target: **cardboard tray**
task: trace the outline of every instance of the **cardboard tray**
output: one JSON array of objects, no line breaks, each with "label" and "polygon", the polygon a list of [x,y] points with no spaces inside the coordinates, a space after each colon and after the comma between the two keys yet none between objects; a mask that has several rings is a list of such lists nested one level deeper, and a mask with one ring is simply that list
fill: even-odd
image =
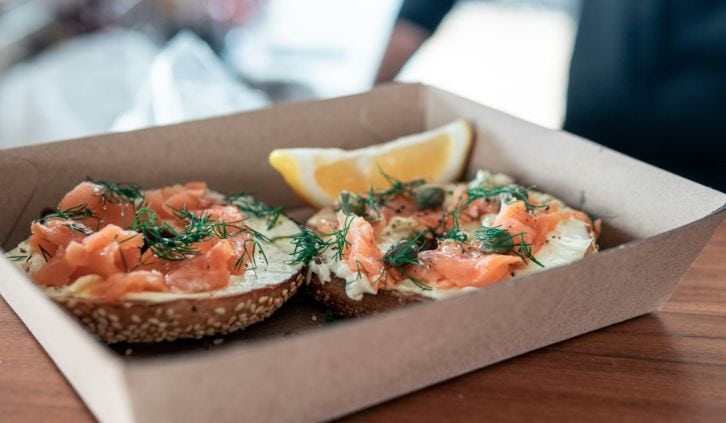
[{"label": "cardboard tray", "polygon": [[293,209],[301,206],[266,162],[271,148],[294,146],[359,147],[423,130],[463,117],[474,123],[477,139],[468,169],[485,168],[510,174],[523,184],[533,183],[569,203],[604,218],[603,252],[567,266],[500,283],[448,301],[418,305],[371,317],[317,327],[324,319],[304,298],[295,300],[267,321],[210,349],[209,342],[179,342],[141,348],[129,357],[94,340],[76,321],[53,303],[6,259],[0,259],[0,292],[34,334],[95,415],[108,422],[194,420],[236,421],[245,418],[280,421],[317,420],[338,416],[511,357],[660,308],[724,217],[725,195],[566,133],[548,130],[434,88],[421,85],[392,85],[351,97],[287,105],[254,112],[158,128],[0,151],[0,242],[8,250],[28,235],[29,223],[86,176],[110,180],[132,180],[150,188],[190,180],[204,180],[219,192],[256,191],[261,199]]}]

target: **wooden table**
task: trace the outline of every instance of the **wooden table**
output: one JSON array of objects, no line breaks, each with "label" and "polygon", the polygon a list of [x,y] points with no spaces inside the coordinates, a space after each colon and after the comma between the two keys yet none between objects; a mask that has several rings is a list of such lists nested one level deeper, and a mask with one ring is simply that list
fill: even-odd
[{"label": "wooden table", "polygon": [[[726,421],[726,224],[724,224],[700,256],[663,310],[560,343],[420,391],[350,416],[352,421],[432,421],[445,420],[540,421],[587,420],[614,421]],[[94,419],[39,345],[7,305],[0,300],[0,421],[27,421],[80,422]]]}]

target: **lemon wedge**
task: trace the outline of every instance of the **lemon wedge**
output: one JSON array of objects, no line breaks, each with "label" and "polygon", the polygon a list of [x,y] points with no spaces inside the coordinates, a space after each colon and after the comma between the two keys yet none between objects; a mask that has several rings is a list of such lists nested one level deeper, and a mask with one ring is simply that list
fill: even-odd
[{"label": "lemon wedge", "polygon": [[269,155],[269,164],[279,172],[295,193],[311,206],[319,208],[331,205],[342,190],[359,193],[366,193],[372,185],[375,189],[389,187],[389,184],[383,173],[402,181],[407,181],[421,178],[430,183],[443,183],[455,181],[463,172],[473,139],[471,126],[464,120],[458,120],[449,124],[426,132],[402,137],[388,142],[354,150],[346,150],[335,148],[297,148],[275,149]]}]

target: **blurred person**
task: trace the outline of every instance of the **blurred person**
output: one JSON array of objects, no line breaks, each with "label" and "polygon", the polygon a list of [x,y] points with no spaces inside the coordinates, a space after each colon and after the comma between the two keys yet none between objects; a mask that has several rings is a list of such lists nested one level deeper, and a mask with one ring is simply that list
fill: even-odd
[{"label": "blurred person", "polygon": [[[722,191],[726,191],[726,0],[583,0],[579,25],[571,61],[564,129]],[[452,0],[405,0],[378,74],[377,83],[392,80],[408,59],[433,32],[456,2]]]}]

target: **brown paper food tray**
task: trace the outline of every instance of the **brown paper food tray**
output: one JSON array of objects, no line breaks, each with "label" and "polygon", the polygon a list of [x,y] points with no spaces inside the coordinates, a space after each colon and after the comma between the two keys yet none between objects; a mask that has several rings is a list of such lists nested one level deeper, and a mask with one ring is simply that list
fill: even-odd
[{"label": "brown paper food tray", "polygon": [[393,85],[345,98],[279,106],[265,110],[159,128],[0,151],[0,239],[7,250],[28,236],[29,222],[86,176],[110,180],[130,180],[152,187],[190,180],[206,180],[212,188],[226,193],[250,189],[269,202],[296,209],[300,204],[265,161],[272,148],[294,146],[359,147],[430,128],[463,116],[474,124],[477,140],[468,169],[485,168],[510,174],[523,184],[533,183],[572,204],[604,218],[604,251],[570,265],[520,279],[503,282],[451,300],[414,306],[377,316],[304,330],[323,321],[320,310],[303,298],[296,299],[269,320],[243,334],[227,337],[223,345],[197,351],[210,341],[168,343],[156,348],[133,346],[140,353],[127,358],[93,339],[77,322],[49,300],[6,259],[0,259],[0,292],[37,338],[92,411],[101,421],[286,420],[317,420],[338,416],[504,359],[660,308],[724,217],[725,195],[566,133],[548,130],[442,91],[422,85]]}]

